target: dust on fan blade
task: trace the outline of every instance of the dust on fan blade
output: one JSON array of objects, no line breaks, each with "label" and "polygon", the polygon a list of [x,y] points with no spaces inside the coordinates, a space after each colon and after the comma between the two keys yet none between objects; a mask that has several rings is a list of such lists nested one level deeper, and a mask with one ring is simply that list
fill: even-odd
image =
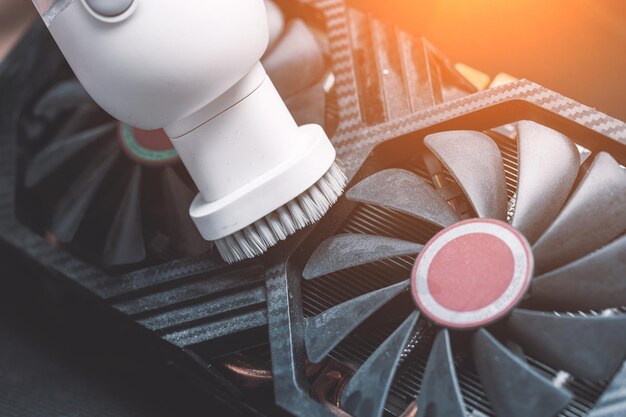
[{"label": "dust on fan blade", "polygon": [[541,273],[552,270],[575,260],[601,247],[626,231],[626,171],[607,153],[601,152],[593,160],[589,169],[556,219],[540,237],[533,247],[535,254],[536,272]]},{"label": "dust on fan blade", "polygon": [[554,130],[530,121],[522,121],[517,124],[519,163],[519,179],[515,209],[512,220],[512,225],[523,233],[532,245],[556,217],[567,198],[577,176],[580,159],[579,153],[574,143],[562,134]]},{"label": "dust on fan blade", "polygon": [[443,198],[422,178],[405,170],[395,169],[389,169],[370,176],[353,187],[346,193],[346,197],[350,200],[358,202],[373,204],[392,209],[411,215],[441,227],[446,227],[460,220]]},{"label": "dust on fan blade", "polygon": [[450,172],[466,194],[476,213],[480,217],[506,220],[507,203],[506,194],[506,184],[502,158],[497,146],[485,133],[470,131],[452,131],[430,135],[425,139],[425,143]]},{"label": "dust on fan blade", "polygon": [[530,289],[532,295],[530,305],[536,308],[547,309],[551,308],[560,311],[593,310],[601,310],[626,306],[626,256],[626,234],[600,249],[564,266],[539,276],[534,279]]},{"label": "dust on fan blade", "polygon": [[417,254],[422,250],[422,245],[397,239],[380,236],[360,234],[345,234],[329,238],[320,244],[307,263],[303,273],[304,279],[311,279],[337,271],[391,257]]}]

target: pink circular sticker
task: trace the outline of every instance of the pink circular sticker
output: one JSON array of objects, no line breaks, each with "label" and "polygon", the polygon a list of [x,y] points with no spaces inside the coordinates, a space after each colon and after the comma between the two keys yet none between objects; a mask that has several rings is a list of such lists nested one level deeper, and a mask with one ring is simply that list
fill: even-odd
[{"label": "pink circular sticker", "polygon": [[412,294],[419,309],[435,323],[451,328],[475,328],[493,322],[507,313],[519,302],[526,292],[530,284],[533,271],[533,258],[530,246],[524,237],[516,230],[504,222],[486,219],[473,219],[457,223],[445,229],[432,238],[423,249],[417,259],[412,271]]}]

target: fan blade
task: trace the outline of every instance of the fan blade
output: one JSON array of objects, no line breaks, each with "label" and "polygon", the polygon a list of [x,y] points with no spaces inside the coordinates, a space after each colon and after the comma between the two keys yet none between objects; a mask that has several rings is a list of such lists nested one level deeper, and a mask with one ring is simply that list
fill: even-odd
[{"label": "fan blade", "polygon": [[313,34],[303,21],[299,19],[294,19],[288,25],[285,33],[273,50],[263,58],[262,62],[265,69],[283,99],[287,98],[319,81],[323,76],[325,71],[324,58],[322,51]]},{"label": "fan blade", "polygon": [[601,152],[596,157],[579,185],[555,221],[538,240],[533,247],[535,262],[536,274],[556,268],[583,256],[598,248],[622,234],[626,231],[626,173],[608,153]]},{"label": "fan blade", "polygon": [[555,386],[551,381],[540,374],[520,358],[511,353],[484,329],[479,329],[474,335],[472,344],[474,360],[478,374],[490,401],[497,416],[524,417],[528,416],[539,417],[552,417],[567,406],[573,397],[567,390]]},{"label": "fan blade", "polygon": [[33,109],[34,115],[48,119],[52,119],[59,114],[70,109],[75,108],[86,102],[93,101],[78,80],[73,79],[58,83],[45,93],[39,100]]},{"label": "fan blade", "polygon": [[449,333],[447,329],[441,329],[435,340],[427,363],[418,398],[418,408],[417,417],[466,417],[464,404],[455,370],[452,354]]},{"label": "fan blade", "polygon": [[466,194],[476,213],[479,217],[506,220],[507,212],[507,190],[502,158],[499,149],[493,140],[483,133],[472,131],[451,131],[428,135],[424,141],[427,146],[446,167]]},{"label": "fan blade", "polygon": [[168,214],[169,232],[176,246],[182,254],[191,255],[197,255],[207,250],[210,244],[203,239],[191,218],[189,214],[189,207],[195,195],[194,194],[175,171],[170,167],[163,168],[162,179],[163,194],[165,198],[165,203]]},{"label": "fan blade", "polygon": [[533,244],[541,234],[554,220],[566,199],[576,178],[579,167],[580,159],[579,153],[573,142],[559,132],[530,121],[520,121],[517,126],[518,134],[519,176],[516,203],[511,225],[523,233],[529,242]]},{"label": "fan blade", "polygon": [[564,370],[578,377],[596,381],[608,378],[618,369],[624,359],[626,348],[626,316],[577,316],[561,315],[518,309],[513,311],[508,320],[508,328],[512,339],[521,345],[524,350],[534,357],[557,369]]},{"label": "fan blade", "polygon": [[30,187],[35,186],[81,150],[90,144],[114,131],[117,124],[116,122],[111,122],[91,129],[80,132],[66,138],[59,138],[46,147],[37,154],[29,165],[25,175],[25,186]]},{"label": "fan blade", "polygon": [[593,408],[588,416],[589,417],[622,417],[626,415],[626,363],[624,363],[618,373],[613,378],[611,382]]},{"label": "fan blade", "polygon": [[409,287],[409,280],[402,282],[368,293],[335,306],[314,317],[307,318],[305,324],[305,342],[308,359],[314,363],[318,363],[343,339],[360,324],[379,309],[386,303]]},{"label": "fan blade", "polygon": [[144,259],[146,254],[145,250],[143,234],[141,206],[141,167],[135,166],[132,173],[127,187],[107,236],[103,254],[103,261],[105,265],[112,266],[125,265],[138,262]]},{"label": "fan blade", "polygon": [[331,237],[322,242],[311,256],[304,269],[303,274],[304,279],[313,279],[334,272],[388,258],[406,255],[413,255],[419,253],[423,246],[418,244],[398,239],[380,236],[360,234],[344,234]]},{"label": "fan blade", "polygon": [[384,406],[400,359],[419,316],[418,312],[414,311],[376,350],[358,370],[352,377],[343,391],[341,404],[343,409],[355,417],[382,417],[384,410]]},{"label": "fan blade", "polygon": [[592,253],[581,259],[533,279],[530,291],[530,305],[536,308],[558,310],[562,311],[603,309],[615,307],[626,306],[626,234],[598,251]]},{"label": "fan blade", "polygon": [[60,242],[68,242],[73,239],[84,216],[93,198],[119,155],[119,148],[115,142],[99,152],[91,163],[74,182],[58,203],[53,214],[51,226],[51,231]]},{"label": "fan blade", "polygon": [[461,220],[443,198],[422,178],[408,171],[400,169],[388,169],[379,172],[363,180],[351,188],[345,195],[349,200],[381,206],[403,212],[441,227],[446,227]]},{"label": "fan blade", "polygon": [[299,126],[307,124],[317,124],[324,127],[326,115],[326,92],[324,89],[324,80],[323,80],[285,99],[285,103],[296,122]]},{"label": "fan blade", "polygon": [[271,0],[265,0],[265,3],[268,21],[269,36],[269,40],[267,49],[268,51],[272,49],[282,34],[284,29],[285,23],[285,18],[283,13],[281,9],[277,6],[275,2]]}]

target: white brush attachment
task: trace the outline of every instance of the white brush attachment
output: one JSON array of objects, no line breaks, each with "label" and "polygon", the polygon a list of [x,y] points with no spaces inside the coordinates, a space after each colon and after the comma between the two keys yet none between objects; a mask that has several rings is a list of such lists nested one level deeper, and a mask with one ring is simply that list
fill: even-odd
[{"label": "white brush attachment", "polygon": [[[341,194],[347,180],[335,162],[335,151],[322,128],[317,125],[304,125],[299,128],[259,63],[242,81],[208,107],[166,129],[183,162],[200,191],[190,208],[190,215],[204,238],[214,242],[224,260],[230,263],[257,256],[298,230],[320,219]],[[208,121],[191,130],[188,128],[203,119]],[[236,103],[227,106],[222,103]]]},{"label": "white brush attachment", "polygon": [[327,172],[318,182],[303,193],[271,213],[240,231],[214,242],[221,256],[226,262],[231,263],[258,256],[300,229],[321,219],[328,210],[337,200],[343,192],[347,179],[337,164],[333,164]]}]

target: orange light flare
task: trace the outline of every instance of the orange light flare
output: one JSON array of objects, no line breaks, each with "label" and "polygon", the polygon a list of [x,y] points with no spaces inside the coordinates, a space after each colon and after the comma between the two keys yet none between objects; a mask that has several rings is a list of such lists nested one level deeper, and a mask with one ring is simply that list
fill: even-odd
[{"label": "orange light flare", "polygon": [[[493,76],[500,72],[505,72],[519,78],[527,78],[588,104],[606,103],[605,110],[610,112],[612,105],[619,109],[624,96],[626,87],[622,77],[626,63],[626,2],[619,0],[380,0],[346,0],[351,4],[419,36],[424,36],[454,62],[462,62]],[[607,93],[615,99],[606,98]]]}]

